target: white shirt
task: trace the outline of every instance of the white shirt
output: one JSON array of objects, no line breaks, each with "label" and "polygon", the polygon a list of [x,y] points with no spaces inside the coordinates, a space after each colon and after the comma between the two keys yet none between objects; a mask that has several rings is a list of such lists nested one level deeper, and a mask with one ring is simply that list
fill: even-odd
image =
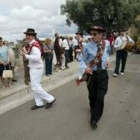
[{"label": "white shirt", "polygon": [[67,40],[65,38],[62,42],[62,48],[65,48],[65,50],[69,50],[69,45]]},{"label": "white shirt", "polygon": [[74,48],[74,44],[73,40],[69,40],[69,43],[70,47]]},{"label": "white shirt", "polygon": [[[33,46],[29,55],[27,54],[25,55],[26,59],[30,60],[29,61],[29,66],[28,64],[29,68],[43,68],[43,62],[41,57],[41,53],[39,49],[40,48],[34,47]],[[36,41],[34,39],[30,44],[30,45]]]},{"label": "white shirt", "polygon": [[[115,41],[114,47],[116,50],[120,50],[121,48],[120,47],[123,41],[127,40],[126,36],[118,36]],[[127,36],[129,41],[133,43],[135,42],[128,36]]]},{"label": "white shirt", "polygon": [[78,42],[75,38],[73,41],[74,46],[78,46]]}]

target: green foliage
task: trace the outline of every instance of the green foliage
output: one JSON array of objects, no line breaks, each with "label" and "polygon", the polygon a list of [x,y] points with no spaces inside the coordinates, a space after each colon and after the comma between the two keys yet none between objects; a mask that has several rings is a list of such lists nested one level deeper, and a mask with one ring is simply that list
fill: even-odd
[{"label": "green foliage", "polygon": [[140,12],[140,4],[139,0],[66,0],[66,4],[65,5],[61,5],[61,14],[66,15],[67,19],[67,21],[66,19],[68,25],[71,25],[72,22],[78,25],[79,29],[83,31],[86,31],[91,24],[101,24],[106,27],[107,31],[108,34],[113,31],[123,27],[127,28],[133,24],[137,25],[138,28],[140,28],[140,21],[136,20],[138,21],[135,20],[138,14],[139,16]]},{"label": "green foliage", "polygon": [[135,42],[137,42],[138,38],[138,36],[133,36],[134,43]]}]

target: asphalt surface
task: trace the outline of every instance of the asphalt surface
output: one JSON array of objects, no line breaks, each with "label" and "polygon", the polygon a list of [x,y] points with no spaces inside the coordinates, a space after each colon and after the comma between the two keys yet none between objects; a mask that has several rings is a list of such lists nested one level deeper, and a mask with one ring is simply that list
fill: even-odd
[{"label": "asphalt surface", "polygon": [[12,110],[0,115],[0,140],[140,140],[140,77],[140,55],[130,55],[127,62],[126,71],[125,75],[117,78],[112,77],[114,66],[113,62],[109,71],[110,80],[109,81],[109,89],[107,94],[105,98],[105,106],[103,116],[98,124],[98,128],[96,131],[92,130],[89,123],[90,117],[88,102],[88,94],[85,83],[83,83],[79,86],[76,86],[75,81],[72,81],[50,92],[57,99],[55,103],[51,108],[47,110],[43,108],[33,111],[29,110],[31,106],[34,105],[34,101],[31,101]]}]

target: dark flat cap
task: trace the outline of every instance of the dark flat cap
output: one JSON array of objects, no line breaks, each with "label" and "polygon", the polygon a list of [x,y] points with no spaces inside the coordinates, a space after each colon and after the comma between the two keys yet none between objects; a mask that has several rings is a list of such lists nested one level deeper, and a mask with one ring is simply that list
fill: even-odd
[{"label": "dark flat cap", "polygon": [[120,31],[118,32],[123,32],[127,31],[127,29],[123,28],[122,28],[118,30]]},{"label": "dark flat cap", "polygon": [[106,30],[101,26],[91,26],[90,29],[90,31],[96,31],[105,32]]}]

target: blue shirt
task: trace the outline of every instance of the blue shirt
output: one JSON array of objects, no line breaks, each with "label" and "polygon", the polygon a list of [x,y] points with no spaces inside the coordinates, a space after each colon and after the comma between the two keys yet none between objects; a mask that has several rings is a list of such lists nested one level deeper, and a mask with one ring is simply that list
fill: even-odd
[{"label": "blue shirt", "polygon": [[[78,60],[79,62],[79,66],[81,70],[85,71],[86,68],[88,63],[94,59],[96,57],[98,49],[98,45],[97,47],[98,44],[92,41],[86,44],[85,45],[83,49],[83,53],[81,53]],[[102,61],[102,70],[105,70],[106,69],[106,65],[109,60],[109,52],[110,44],[109,42],[105,40],[105,47],[104,52],[101,59]],[[97,70],[97,65],[94,65],[91,69],[95,71]]]},{"label": "blue shirt", "polygon": [[8,47],[6,46],[1,46],[0,49],[0,59],[5,63],[9,60],[9,56]]}]

